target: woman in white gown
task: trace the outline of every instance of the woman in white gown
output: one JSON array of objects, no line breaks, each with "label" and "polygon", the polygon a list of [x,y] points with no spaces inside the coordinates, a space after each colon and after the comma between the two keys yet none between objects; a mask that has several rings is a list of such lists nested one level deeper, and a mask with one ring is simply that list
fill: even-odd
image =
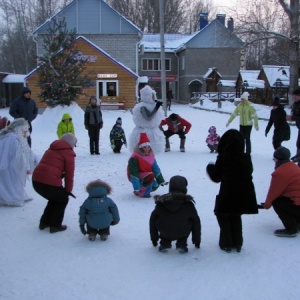
[{"label": "woman in white gown", "polygon": [[15,206],[23,206],[25,202],[32,199],[26,194],[25,187],[27,176],[32,173],[35,163],[35,156],[28,144],[27,139],[29,132],[29,126],[27,120],[20,118],[11,122],[10,125],[0,131],[0,205]]}]

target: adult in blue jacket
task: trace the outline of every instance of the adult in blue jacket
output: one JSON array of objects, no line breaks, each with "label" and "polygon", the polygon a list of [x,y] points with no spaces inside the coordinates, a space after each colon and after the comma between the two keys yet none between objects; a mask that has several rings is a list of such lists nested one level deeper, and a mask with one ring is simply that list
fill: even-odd
[{"label": "adult in blue jacket", "polygon": [[[31,97],[31,91],[28,87],[24,87],[21,89],[21,93],[19,97],[14,100],[10,108],[9,112],[12,117],[16,119],[19,118],[24,118],[27,122],[28,120],[30,135],[32,131],[32,122],[36,117],[38,113],[38,109],[35,102]],[[29,146],[31,147],[31,138],[29,135],[27,138]]]}]

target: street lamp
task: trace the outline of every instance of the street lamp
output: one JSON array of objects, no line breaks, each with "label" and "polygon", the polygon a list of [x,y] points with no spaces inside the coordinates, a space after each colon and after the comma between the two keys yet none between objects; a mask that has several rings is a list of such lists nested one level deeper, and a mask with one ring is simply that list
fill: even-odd
[{"label": "street lamp", "polygon": [[221,99],[222,87],[222,83],[220,80],[217,84],[218,90],[218,108],[221,108],[222,106]]}]

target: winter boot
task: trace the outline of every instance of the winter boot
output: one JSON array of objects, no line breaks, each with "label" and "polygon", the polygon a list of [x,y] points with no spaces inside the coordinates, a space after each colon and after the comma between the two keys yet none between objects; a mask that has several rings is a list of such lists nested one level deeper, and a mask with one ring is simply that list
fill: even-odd
[{"label": "winter boot", "polygon": [[50,226],[50,233],[54,233],[64,231],[68,228],[67,227],[66,225],[62,225],[58,227]]},{"label": "winter boot", "polygon": [[108,237],[108,235],[106,234],[101,234],[100,237],[101,241],[106,241]]},{"label": "winter boot", "polygon": [[185,152],[185,139],[181,139],[180,142],[180,152]]},{"label": "winter boot", "polygon": [[178,252],[183,254],[188,252],[188,248],[185,246],[180,246],[176,247],[176,249]]},{"label": "winter boot", "polygon": [[94,233],[89,233],[89,236],[88,237],[90,241],[95,241],[96,237],[96,234]]},{"label": "winter boot", "polygon": [[298,232],[289,232],[288,230],[284,229],[277,229],[279,230],[275,230],[274,233],[276,236],[281,237],[296,237],[298,234]]},{"label": "winter boot", "polygon": [[169,140],[167,137],[166,139],[165,152],[169,152],[170,150],[170,145]]},{"label": "winter boot", "polygon": [[214,148],[213,145],[207,144],[209,145],[207,145],[210,150],[210,153],[213,153],[214,152]]}]

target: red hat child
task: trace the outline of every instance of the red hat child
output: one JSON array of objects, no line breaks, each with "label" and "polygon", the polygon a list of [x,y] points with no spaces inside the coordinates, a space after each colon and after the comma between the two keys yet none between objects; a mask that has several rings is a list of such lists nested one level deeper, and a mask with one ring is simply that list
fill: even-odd
[{"label": "red hat child", "polygon": [[141,148],[145,146],[150,146],[150,141],[146,133],[145,132],[141,132],[143,133],[140,133],[140,137],[138,145],[138,148]]}]

